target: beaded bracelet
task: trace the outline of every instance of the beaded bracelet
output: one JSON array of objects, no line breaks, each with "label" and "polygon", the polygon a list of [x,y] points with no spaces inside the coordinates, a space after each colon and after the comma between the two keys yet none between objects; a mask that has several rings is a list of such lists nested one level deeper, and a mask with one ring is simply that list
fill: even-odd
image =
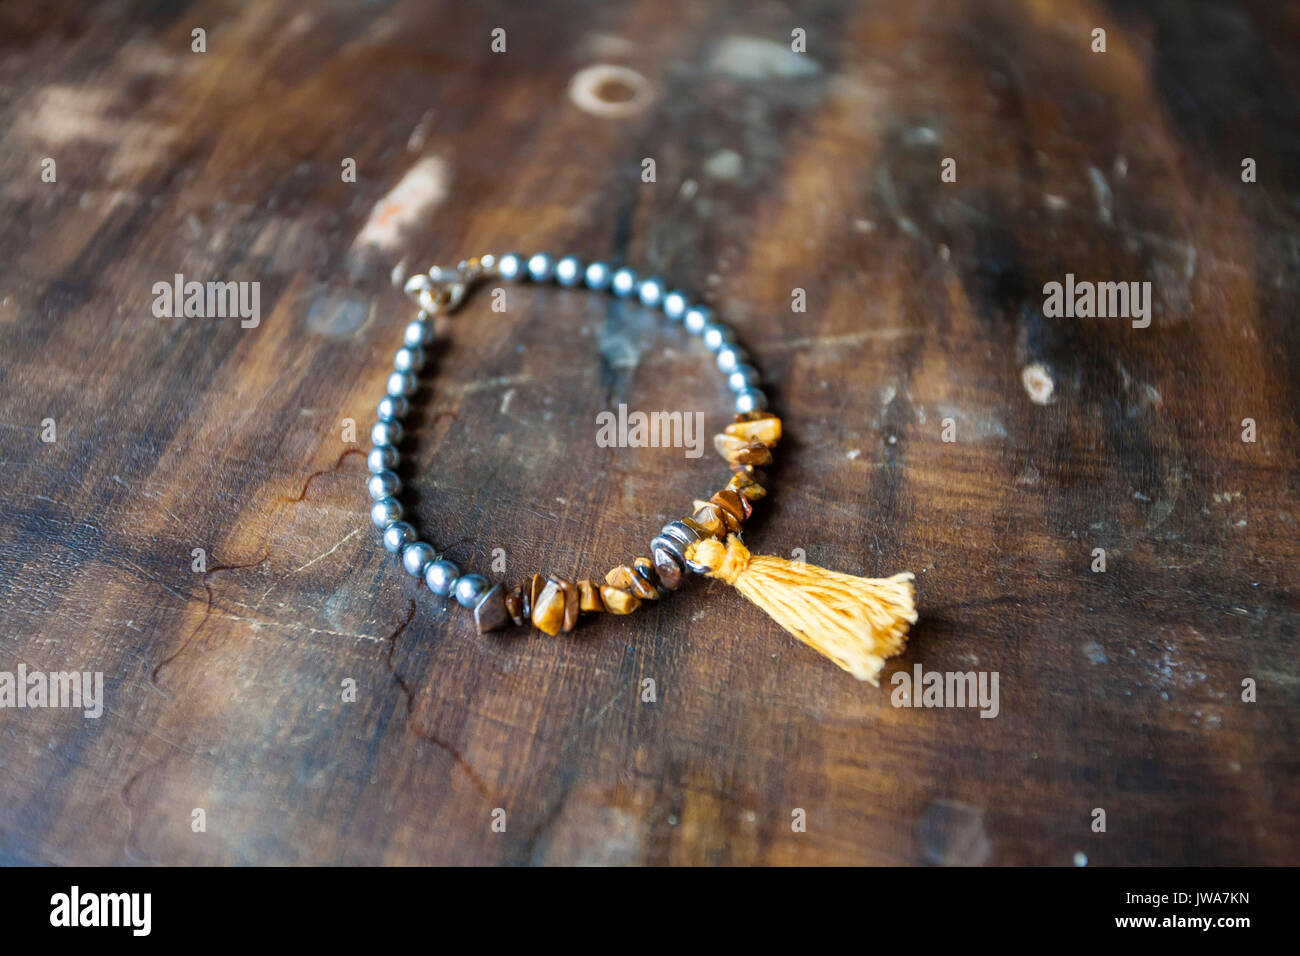
[{"label": "beaded bracelet", "polygon": [[[640,278],[633,270],[596,262],[585,266],[576,258],[510,254],[498,258],[489,254],[466,260],[453,269],[434,268],[407,281],[405,291],[421,307],[418,316],[407,325],[372,432],[373,448],[368,457],[371,515],[387,551],[399,555],[406,572],[423,580],[431,592],[472,610],[479,634],[525,621],[549,635],[572,631],[583,614],[610,613],[623,616],[681,586],[689,571],[723,580],[771,615],[784,628],[858,678],[875,684],[885,658],[903,650],[909,625],[916,621],[911,572],[884,579],[861,578],[769,555],[752,555],[744,546],[740,533],[756,502],[765,496],[767,479],[760,467],[769,464],[782,434],[782,421],[769,411],[756,368],[731,331],[705,307],[691,304],[681,291],[670,291],[660,278]],[[563,288],[587,287],[656,308],[703,340],[734,395],[735,418],[713,442],[732,470],[730,481],[706,501],[696,500],[691,515],[666,524],[649,545],[651,555],[611,569],[602,583],[535,574],[512,588],[461,570],[418,537],[396,497],[401,485],[395,472],[402,425],[434,335],[433,318],[455,312],[475,284],[487,278],[555,282]]]}]

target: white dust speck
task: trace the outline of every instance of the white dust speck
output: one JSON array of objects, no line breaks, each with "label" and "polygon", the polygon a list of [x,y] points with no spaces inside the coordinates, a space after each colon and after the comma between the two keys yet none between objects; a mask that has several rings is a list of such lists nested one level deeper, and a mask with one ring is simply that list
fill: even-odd
[{"label": "white dust speck", "polygon": [[727,181],[738,179],[743,171],[743,159],[739,154],[729,149],[723,149],[715,152],[705,160],[704,169],[707,174],[716,179]]},{"label": "white dust speck", "polygon": [[712,72],[726,74],[734,78],[745,80],[788,79],[812,76],[821,72],[821,64],[806,53],[795,53],[788,44],[763,37],[731,36],[723,39],[715,47],[708,66]]},{"label": "white dust speck", "polygon": [[1054,381],[1048,369],[1043,363],[1036,362],[1024,367],[1021,374],[1023,386],[1032,401],[1042,406],[1051,403],[1054,391]]}]

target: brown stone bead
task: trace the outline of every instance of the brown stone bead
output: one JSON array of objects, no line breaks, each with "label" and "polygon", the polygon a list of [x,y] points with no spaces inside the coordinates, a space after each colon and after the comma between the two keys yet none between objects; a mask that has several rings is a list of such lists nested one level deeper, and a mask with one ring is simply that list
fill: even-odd
[{"label": "brown stone bead", "polygon": [[736,472],[729,482],[727,488],[738,493],[744,499],[750,502],[760,499],[767,493],[764,487],[742,472]]},{"label": "brown stone bead", "polygon": [[601,586],[601,595],[607,609],[611,613],[620,615],[629,614],[640,606],[640,600],[631,593],[609,585]]},{"label": "brown stone bead", "polygon": [[577,585],[567,580],[558,578],[551,578],[560,585],[564,598],[564,605],[562,629],[566,632],[572,631],[578,623],[580,609],[579,602],[580,597]]},{"label": "brown stone bead", "polygon": [[580,610],[584,612],[599,613],[606,610],[601,594],[600,587],[587,578],[578,582]]},{"label": "brown stone bead", "polygon": [[654,551],[653,556],[655,571],[661,586],[673,591],[679,587],[684,575],[684,569],[674,554],[664,548],[659,548]]},{"label": "brown stone bead", "polygon": [[606,574],[605,580],[607,585],[625,590],[630,588],[634,574],[632,568],[626,565],[621,565],[613,568]]},{"label": "brown stone bead", "polygon": [[748,443],[738,454],[737,464],[748,465],[770,465],[773,461],[771,450],[767,445],[757,441]]},{"label": "brown stone bead", "polygon": [[767,473],[758,467],[751,465],[738,465],[731,466],[733,474],[743,474],[754,481],[761,485],[767,485],[769,480]]},{"label": "brown stone bead", "polygon": [[736,464],[739,452],[749,444],[743,439],[724,434],[716,434],[713,439],[715,450],[727,461],[732,464]]},{"label": "brown stone bead", "polygon": [[702,537],[715,537],[720,539],[723,536],[715,535],[707,528],[689,516],[681,519],[681,523],[694,530]]},{"label": "brown stone bead", "polygon": [[606,583],[610,586],[627,591],[642,600],[653,600],[659,597],[657,589],[651,584],[630,565],[623,565],[610,570],[606,577]]},{"label": "brown stone bead", "polygon": [[558,634],[562,627],[565,614],[565,595],[560,585],[554,579],[547,581],[533,603],[531,619],[533,626],[551,636]]},{"label": "brown stone bead", "polygon": [[774,416],[748,420],[726,426],[725,433],[730,436],[749,442],[759,442],[771,448],[777,445],[782,435],[782,424],[780,419]]},{"label": "brown stone bead", "polygon": [[713,537],[723,538],[731,529],[728,524],[727,517],[721,508],[714,504],[707,503],[693,514],[692,520],[708,530]]},{"label": "brown stone bead", "polygon": [[527,615],[524,610],[524,599],[521,585],[517,585],[505,595],[505,605],[507,612],[516,626],[522,626],[524,619]]},{"label": "brown stone bead", "polygon": [[737,413],[734,418],[734,422],[738,423],[761,420],[767,418],[772,418],[776,417],[772,412],[764,410],[749,411],[751,412]]},{"label": "brown stone bead", "polygon": [[752,505],[737,492],[727,487],[711,496],[710,502],[724,512],[725,515],[734,520],[735,526],[728,523],[729,529],[733,531],[738,530],[740,526],[752,513]]},{"label": "brown stone bead", "polygon": [[654,566],[650,562],[650,558],[638,558],[629,569],[633,573],[628,576],[632,584],[628,585],[628,590],[644,601],[656,601],[659,597],[659,589],[654,586]]},{"label": "brown stone bead", "polygon": [[721,456],[731,464],[766,465],[773,461],[771,450],[765,445],[759,442],[747,442],[743,439],[720,433],[714,437],[715,448]]},{"label": "brown stone bead", "polygon": [[540,593],[543,580],[539,574],[533,574],[524,580],[520,586],[522,602],[521,610],[524,619],[530,619],[536,595]]},{"label": "brown stone bead", "polygon": [[525,581],[523,588],[525,599],[526,614],[530,617],[537,600],[545,586],[546,580],[541,574],[535,573]]},{"label": "brown stone bead", "polygon": [[754,513],[754,506],[739,492],[732,488],[725,488],[708,500],[734,518],[739,522],[743,522],[747,518]]},{"label": "brown stone bead", "polygon": [[645,557],[639,557],[634,559],[633,566],[634,571],[639,575],[641,579],[653,587],[657,584],[653,561],[649,558]]},{"label": "brown stone bead", "polygon": [[476,604],[474,610],[474,617],[478,633],[482,634],[500,627],[507,623],[510,619],[504,599],[504,588],[498,584],[491,587]]}]

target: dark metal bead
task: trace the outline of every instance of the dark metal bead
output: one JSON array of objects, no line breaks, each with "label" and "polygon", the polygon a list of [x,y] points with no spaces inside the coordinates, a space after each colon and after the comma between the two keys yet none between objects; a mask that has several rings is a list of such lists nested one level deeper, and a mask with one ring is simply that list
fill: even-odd
[{"label": "dark metal bead", "polygon": [[652,554],[656,576],[660,586],[670,590],[676,590],[680,585],[685,573],[685,564],[684,559],[678,556],[676,552],[665,546],[657,546],[652,548]]},{"label": "dark metal bead", "polygon": [[488,589],[474,606],[474,615],[477,631],[481,634],[500,627],[507,623],[510,619],[505,603],[503,586],[497,584]]}]

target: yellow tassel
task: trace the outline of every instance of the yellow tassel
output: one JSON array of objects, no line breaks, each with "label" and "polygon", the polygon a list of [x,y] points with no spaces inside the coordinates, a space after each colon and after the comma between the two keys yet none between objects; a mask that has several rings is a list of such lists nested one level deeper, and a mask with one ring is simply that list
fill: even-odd
[{"label": "yellow tassel", "polygon": [[908,626],[917,620],[913,597],[912,573],[904,572],[885,579],[861,578],[774,556],[751,554],[737,536],[729,534],[725,545],[712,537],[687,547],[687,559],[710,568],[707,574],[734,586],[738,592],[770,615],[782,627],[856,677],[876,685],[885,659],[904,650]]}]

